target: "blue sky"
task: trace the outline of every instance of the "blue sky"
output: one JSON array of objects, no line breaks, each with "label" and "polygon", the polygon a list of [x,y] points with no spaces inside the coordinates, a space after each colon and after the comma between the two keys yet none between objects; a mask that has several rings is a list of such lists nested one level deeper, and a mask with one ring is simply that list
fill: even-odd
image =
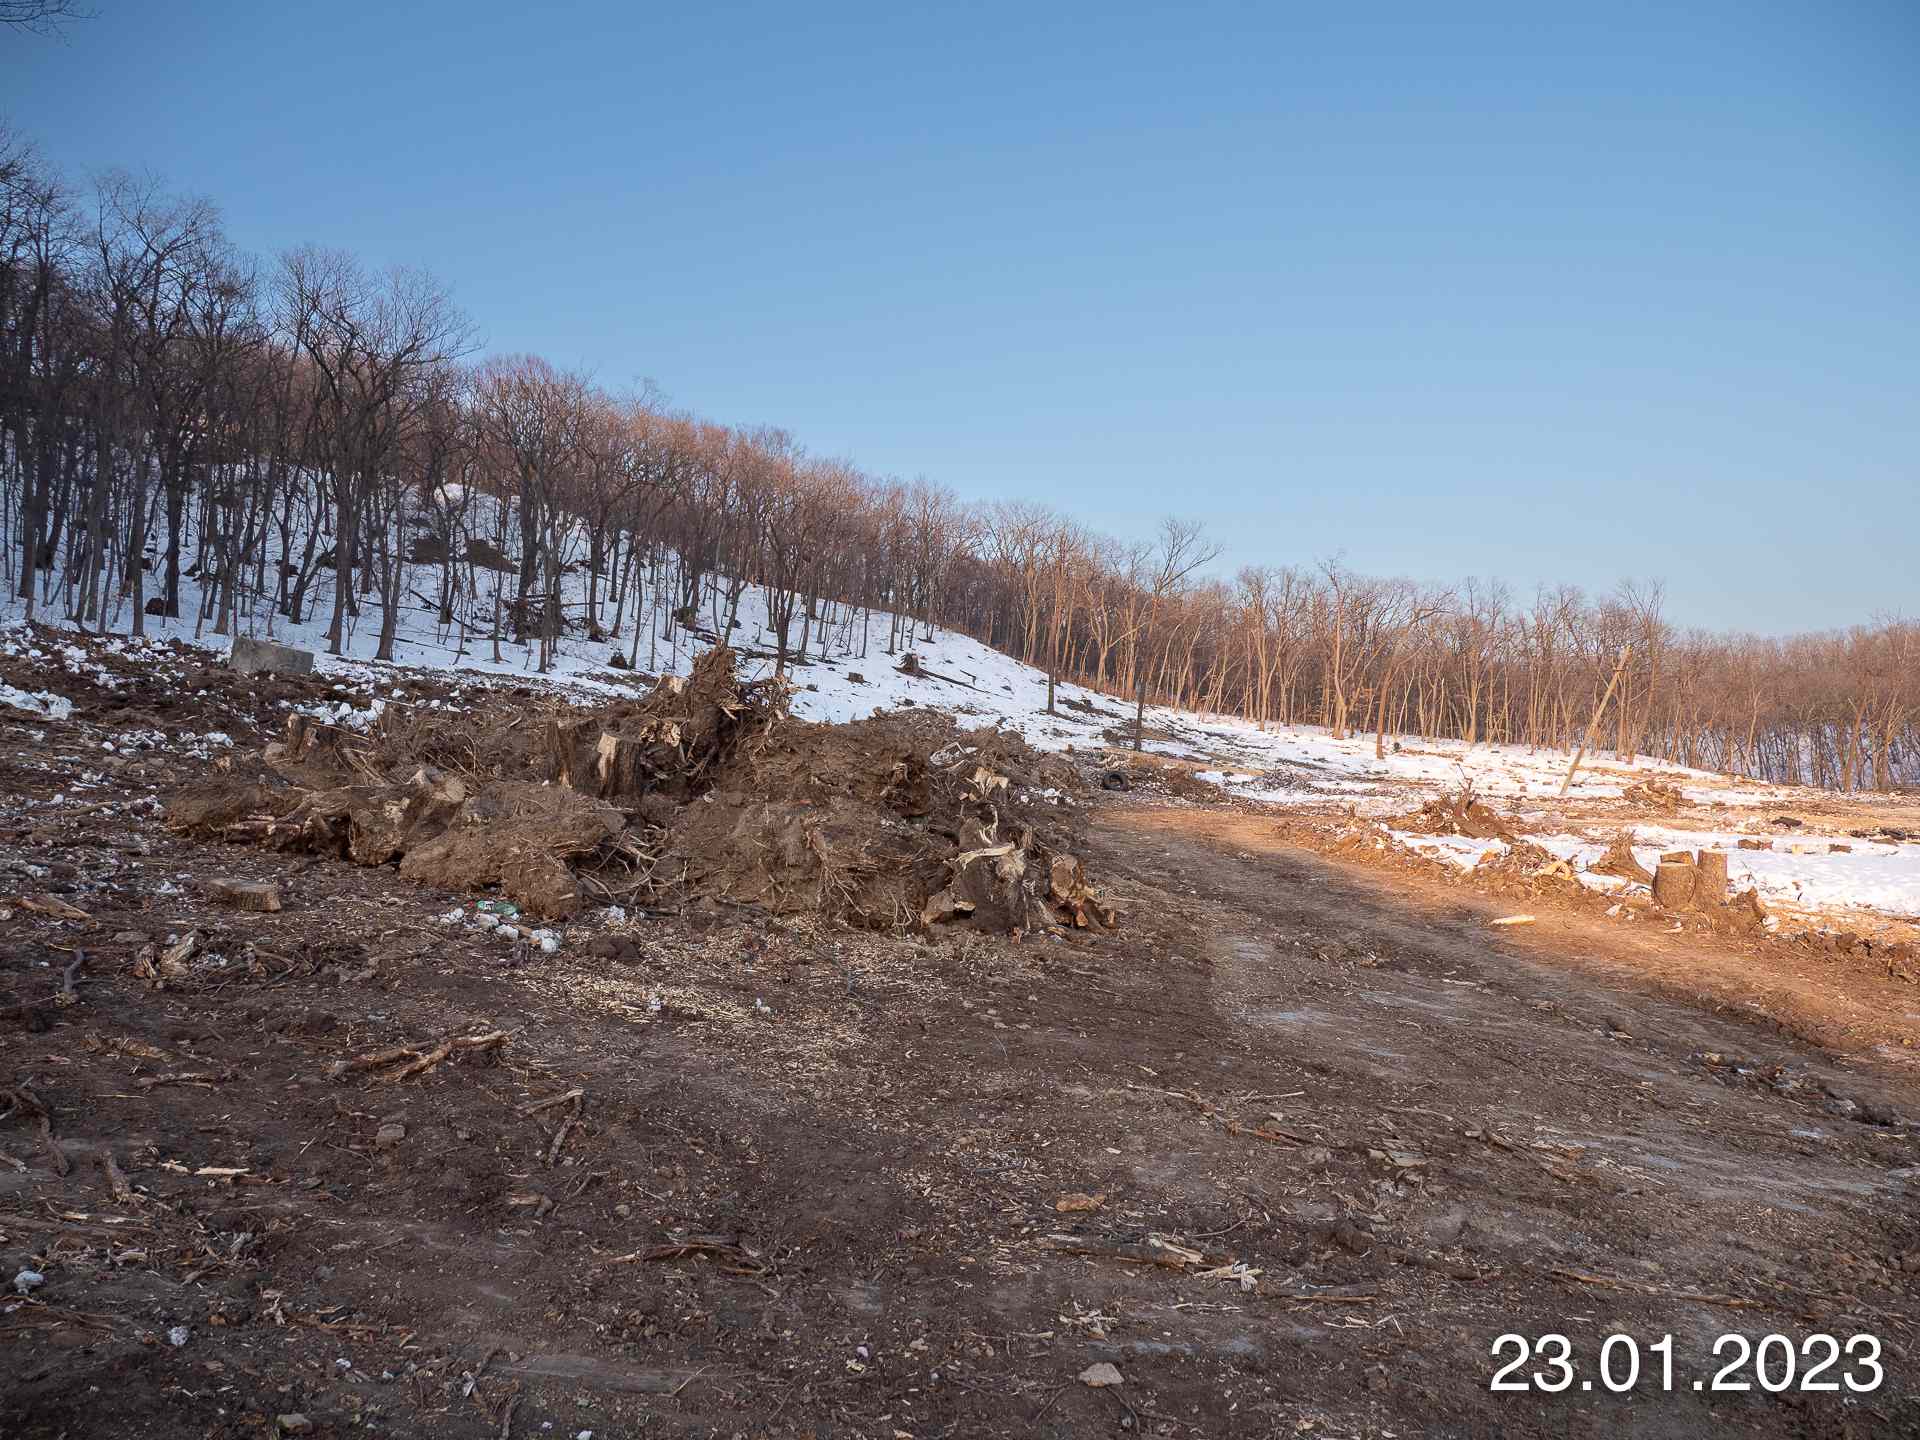
[{"label": "blue sky", "polygon": [[1205,519],[1225,548],[1220,568],[1340,555],[1356,569],[1445,580],[1477,575],[1605,589],[1624,576],[1664,578],[1676,621],[1768,632],[1920,612],[1920,12],[1909,0],[1589,5],[822,6],[426,3],[296,5],[90,0],[98,15],[58,41],[0,35],[0,109],[73,176],[125,165],[220,201],[237,242],[263,257],[308,240],[431,269],[450,283],[493,350],[538,352],[616,385],[651,377],[674,402],[723,421],[785,425],[811,449],[983,498],[1036,497],[1114,534],[1143,534],[1169,510]]}]

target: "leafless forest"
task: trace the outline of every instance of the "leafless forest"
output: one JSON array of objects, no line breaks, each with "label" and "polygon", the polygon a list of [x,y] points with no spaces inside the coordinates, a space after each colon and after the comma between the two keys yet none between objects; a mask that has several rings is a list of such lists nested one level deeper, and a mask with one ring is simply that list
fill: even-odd
[{"label": "leafless forest", "polygon": [[[1154,542],[1122,543],[1037,504],[972,505],[939,484],[869,475],[847,460],[813,455],[782,429],[725,425],[677,410],[652,393],[617,393],[533,356],[478,357],[472,329],[447,293],[423,272],[371,273],[348,255],[310,247],[261,263],[234,248],[213,205],[122,174],[79,186],[52,172],[19,134],[0,134],[0,515],[8,540],[0,572],[16,613],[140,635],[160,615],[218,634],[326,617],[336,649],[347,616],[369,615],[390,658],[401,610],[429,605],[485,642],[535,641],[543,667],[564,630],[644,665],[648,616],[723,631],[748,586],[764,589],[780,666],[807,658],[830,627],[867,626],[889,652],[911,646],[910,623],[962,629],[1058,676],[1128,697],[1375,737],[1416,734],[1550,746],[1574,743],[1626,650],[1602,745],[1772,780],[1885,790],[1920,779],[1920,625],[1884,616],[1841,632],[1770,638],[1684,630],[1665,619],[1659,583],[1627,583],[1603,597],[1549,584],[1524,594],[1497,580],[1439,584],[1357,574],[1338,559],[1211,579],[1212,548],[1198,526],[1170,521]],[[560,604],[566,574],[586,575],[584,604]],[[1333,555],[1343,536],[1312,539]]]}]

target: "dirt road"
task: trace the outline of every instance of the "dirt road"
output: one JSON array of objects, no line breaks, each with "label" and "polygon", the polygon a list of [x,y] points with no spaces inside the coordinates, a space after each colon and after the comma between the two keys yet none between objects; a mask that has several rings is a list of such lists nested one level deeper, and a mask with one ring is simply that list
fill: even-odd
[{"label": "dirt road", "polygon": [[[640,920],[614,935],[580,923],[546,956],[435,925],[449,900],[375,871],[180,841],[147,816],[15,814],[0,857],[93,884],[89,926],[15,908],[0,982],[14,993],[0,1103],[0,1260],[46,1277],[0,1315],[0,1434],[34,1436],[347,1434],[875,1436],[1895,1435],[1920,1429],[1914,1331],[1920,1293],[1920,1082],[1891,1060],[1819,1052],[1767,1024],[1678,999],[1671,983],[1642,983],[1572,918],[1546,938],[1489,930],[1484,903],[1394,892],[1383,877],[1288,848],[1256,820],[1227,811],[1126,804],[1099,813],[1089,863],[1129,913],[1113,937],[930,944],[778,922],[736,908]],[[1879,1337],[1879,1388],[1781,1392],[1708,1390],[1733,1334],[1788,1336],[1801,1372],[1823,1357],[1812,1335]],[[1576,1369],[1564,1394],[1490,1392],[1496,1337],[1564,1335]],[[499,1029],[509,1037],[395,1080],[405,1058],[332,1077],[357,1055]],[[278,880],[287,908],[258,917],[210,908],[196,885],[211,876]],[[197,955],[158,987],[134,973],[140,947],[193,932]],[[1639,1383],[1607,1394],[1597,1357],[1612,1332],[1637,1341]],[[72,1004],[53,998],[76,947],[86,955]],[[1863,1345],[1820,1378],[1869,1377]],[[1105,1361],[1123,1383],[1096,1387],[1077,1378]],[[1672,1335],[1671,1390],[1653,1344]]]}]

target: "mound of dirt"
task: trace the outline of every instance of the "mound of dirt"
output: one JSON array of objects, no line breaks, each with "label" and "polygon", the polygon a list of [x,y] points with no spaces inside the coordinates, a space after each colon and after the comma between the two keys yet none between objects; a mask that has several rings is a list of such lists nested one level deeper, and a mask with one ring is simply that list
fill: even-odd
[{"label": "mound of dirt", "polygon": [[482,788],[448,818],[448,824],[424,843],[408,842],[399,862],[401,876],[448,890],[468,890],[497,885],[532,916],[563,917],[575,913],[583,900],[573,866],[610,856],[626,827],[625,817],[610,805],[556,787],[501,780]]},{"label": "mound of dirt", "polygon": [[1503,891],[1516,894],[1576,893],[1582,890],[1570,864],[1538,845],[1524,840],[1515,840],[1504,849],[1483,859],[1475,868],[1476,873],[1498,880]]},{"label": "mound of dirt", "polygon": [[1224,797],[1219,787],[1198,777],[1196,765],[1146,753],[1108,752],[1105,758],[1112,768],[1107,774],[1120,776],[1120,783],[1108,783],[1107,789],[1139,789],[1205,804],[1220,804]]},{"label": "mound of dirt", "polygon": [[181,833],[203,838],[217,836],[232,827],[251,820],[268,819],[289,809],[298,796],[282,791],[277,793],[260,781],[228,776],[200,782],[175,794],[167,804],[167,821],[170,828]]},{"label": "mound of dirt", "polygon": [[464,713],[392,707],[360,728],[301,713],[288,718],[285,736],[262,752],[265,773],[181,791],[168,805],[168,824],[181,831],[336,856],[364,865],[397,864],[404,877],[455,891],[498,887],[535,918],[568,918],[587,901],[713,899],[786,913],[813,912],[865,928],[914,931],[952,923],[1005,932],[1115,924],[1074,854],[1085,780],[1071,765],[1002,730],[959,731],[951,718],[918,708],[845,725],[806,724],[787,715],[783,685],[737,679],[732,651],[719,646],[702,655],[688,678],[666,677],[644,698],[581,710],[559,702],[491,700]]},{"label": "mound of dirt", "polygon": [[499,887],[532,917],[559,919],[577,913],[582,901],[574,867],[616,858],[627,819],[611,806],[567,790],[523,780],[498,780],[477,785],[424,765],[404,781],[280,789],[238,778],[184,789],[167,803],[167,824],[177,832],[339,857],[363,865],[398,864],[402,876],[454,891]]},{"label": "mound of dirt", "polygon": [[1392,819],[1388,822],[1393,829],[1429,835],[1458,835],[1476,839],[1498,839],[1511,842],[1515,836],[1508,824],[1487,805],[1475,798],[1470,786],[1456,793],[1439,795],[1427,801],[1418,811]]},{"label": "mound of dirt", "polygon": [[915,930],[953,921],[1004,932],[1040,929],[1055,923],[1112,925],[1114,916],[1095,898],[1071,849],[1079,824],[1079,808],[1070,802],[1085,784],[1068,764],[1032,751],[1018,736],[995,730],[959,732],[945,715],[919,710],[832,727],[788,720],[755,745],[731,750],[704,796],[680,810],[665,833],[665,861],[691,893],[752,904],[777,912],[819,911],[863,927]]}]

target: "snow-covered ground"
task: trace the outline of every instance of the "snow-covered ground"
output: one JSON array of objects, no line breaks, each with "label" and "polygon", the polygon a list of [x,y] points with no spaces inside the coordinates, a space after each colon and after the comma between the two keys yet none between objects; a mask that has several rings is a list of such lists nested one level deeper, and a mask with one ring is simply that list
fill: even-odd
[{"label": "snow-covered ground", "polygon": [[[1738,832],[1687,830],[1641,824],[1632,828],[1634,856],[1651,871],[1666,851],[1714,850],[1727,852],[1729,880],[1735,891],[1753,887],[1766,902],[1808,912],[1870,911],[1897,918],[1920,918],[1920,844],[1846,840],[1849,851],[1833,853],[1827,840],[1776,840],[1765,850],[1740,850]],[[1486,855],[1505,851],[1505,841],[1388,830],[1390,837],[1403,846],[1470,871]],[[1571,834],[1529,834],[1524,838],[1572,864],[1579,881],[1593,889],[1610,892],[1627,888],[1621,878],[1586,870],[1606,852],[1607,844]]]},{"label": "snow-covered ground", "polygon": [[[1149,752],[1200,764],[1202,776],[1242,799],[1272,806],[1334,808],[1367,818],[1410,811],[1429,792],[1466,786],[1517,816],[1536,842],[1582,866],[1604,850],[1603,841],[1564,822],[1555,800],[1571,756],[1521,747],[1388,737],[1386,755],[1377,759],[1371,733],[1339,739],[1312,725],[1263,728],[1242,720],[1148,707]],[[918,626],[910,646],[924,674],[903,674],[900,654],[885,653],[890,617],[838,609],[823,641],[817,626],[805,662],[791,665],[794,714],[819,721],[847,721],[908,704],[944,710],[971,724],[1006,726],[1043,750],[1101,749],[1133,722],[1131,704],[1072,684],[1059,685],[1057,713],[1046,714],[1046,675],[963,634]],[[1892,916],[1920,917],[1920,845],[1845,840],[1852,853],[1829,853],[1832,838],[1798,835],[1782,840],[1752,817],[1704,830],[1683,832],[1643,823],[1634,838],[1645,862],[1672,848],[1726,848],[1734,882],[1756,886],[1764,898],[1810,909],[1868,909]],[[438,594],[438,567],[416,566],[397,632],[397,664],[532,681],[589,696],[631,692],[628,673],[608,666],[615,644],[564,636],[549,676],[537,677],[535,650],[503,642],[498,663],[485,630],[440,627],[434,607],[419,597]],[[1626,787],[1652,780],[1676,787],[1692,807],[1788,807],[1829,797],[1641,760],[1629,767],[1605,753],[1587,758],[1570,793],[1574,803],[1617,800]],[[359,689],[402,681],[404,672],[373,662],[381,620],[378,602],[368,596],[341,658],[325,655],[330,598],[323,584],[310,617],[297,628],[264,613],[242,617],[241,632],[315,650],[319,669]],[[182,621],[148,617],[150,643],[128,640],[124,612],[107,647],[133,658],[158,659],[170,639],[224,653],[230,641],[197,629],[198,588],[183,578]],[[664,639],[664,597],[650,594],[637,659],[641,671],[685,674],[706,644],[681,629]],[[20,628],[21,603],[0,600],[0,654],[33,652],[99,682],[112,680],[79,646],[37,642]],[[771,638],[762,591],[749,588],[742,597],[731,642],[749,655],[748,672],[771,672]],[[54,691],[30,693],[0,685],[0,708],[44,720],[62,718],[71,705]],[[1496,843],[1407,834],[1399,841],[1468,866]],[[1737,850],[1741,837],[1768,836],[1769,850]],[[703,628],[718,623],[710,596],[698,608]],[[584,601],[585,575],[575,574],[569,606]],[[1607,876],[1585,876],[1600,889],[1619,884]],[[42,609],[39,620],[58,622],[58,611]],[[621,649],[631,653],[631,615]]]}]

